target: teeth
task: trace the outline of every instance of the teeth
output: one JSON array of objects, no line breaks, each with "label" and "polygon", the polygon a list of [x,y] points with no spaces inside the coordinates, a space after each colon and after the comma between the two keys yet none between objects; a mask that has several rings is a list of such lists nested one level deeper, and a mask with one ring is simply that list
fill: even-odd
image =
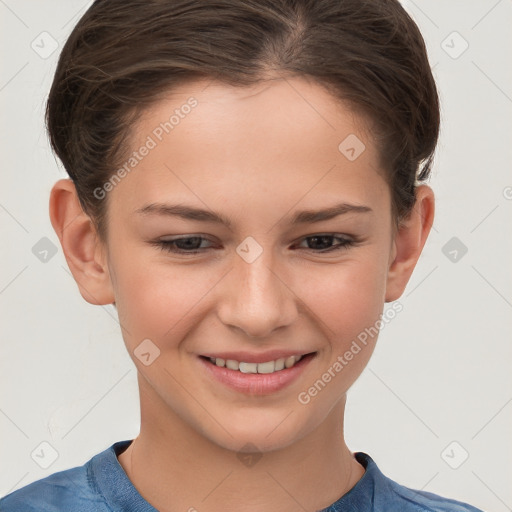
[{"label": "teeth", "polygon": [[239,371],[243,373],[257,373],[258,365],[259,367],[258,363],[252,363],[240,362],[239,365]]},{"label": "teeth", "polygon": [[[225,365],[228,369],[235,370],[239,370],[239,365],[238,361],[232,360],[227,360]],[[222,361],[221,359],[218,360]],[[220,364],[219,366],[221,366]]]},{"label": "teeth", "polygon": [[285,367],[288,368],[292,367],[295,363],[296,362],[295,357],[296,356],[291,356],[287,358],[286,358],[284,362]]},{"label": "teeth", "polygon": [[275,371],[278,371],[283,369],[285,365],[285,360],[284,358],[280,358],[275,361]]},{"label": "teeth", "polygon": [[266,362],[257,364],[257,372],[261,374],[266,374],[273,373],[275,370],[275,361],[268,361],[270,362]]},{"label": "teeth", "polygon": [[287,358],[281,358],[276,360],[260,363],[255,363],[239,362],[235,360],[227,360],[220,358],[210,358],[211,362],[220,367],[225,367],[232,370],[237,370],[243,373],[250,373],[269,374],[286,368],[290,368],[304,356],[301,355],[294,355]]}]

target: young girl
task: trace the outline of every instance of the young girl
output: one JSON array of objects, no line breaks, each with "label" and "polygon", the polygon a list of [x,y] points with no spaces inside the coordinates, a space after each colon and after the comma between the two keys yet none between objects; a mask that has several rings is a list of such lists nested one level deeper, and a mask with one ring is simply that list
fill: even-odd
[{"label": "young girl", "polygon": [[384,304],[396,301],[405,289],[428,236],[434,217],[434,192],[422,182],[428,178],[439,129],[438,98],[422,37],[413,21],[395,0],[97,0],[77,24],[62,51],[47,105],[47,122],[52,146],[71,178],[56,182],[50,200],[51,221],[83,298],[91,304],[116,306],[125,344],[138,370],[141,412],[140,435],[114,444],[80,467],[62,471],[17,490],[0,501],[1,511],[245,511],[250,512],[343,511],[478,511],[472,506],[427,492],[408,489],[386,477],[367,453],[349,451],[342,434],[347,391],[369,362],[383,319]]}]

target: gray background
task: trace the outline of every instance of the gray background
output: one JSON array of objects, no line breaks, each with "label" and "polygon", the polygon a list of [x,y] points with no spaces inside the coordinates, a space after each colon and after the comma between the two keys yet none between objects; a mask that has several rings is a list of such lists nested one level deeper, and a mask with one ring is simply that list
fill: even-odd
[{"label": "gray background", "polygon": [[[512,382],[510,377],[512,316],[511,228],[512,192],[512,71],[510,65],[512,0],[410,0],[404,3],[424,34],[442,98],[442,133],[431,184],[436,194],[437,207],[435,224],[412,278],[401,300],[404,310],[382,330],[376,350],[366,370],[349,393],[345,432],[350,449],[368,452],[387,475],[405,485],[466,501],[488,511],[512,510],[511,468],[512,464]],[[1,340],[0,460],[2,465],[0,496],[52,473],[81,464],[116,441],[137,436],[139,417],[136,371],[124,347],[114,307],[91,306],[82,299],[71,276],[48,217],[48,196],[54,181],[66,176],[50,152],[43,126],[43,107],[61,46],[88,4],[78,0],[17,1],[0,0],[2,68],[0,78],[0,100],[2,109],[0,219],[2,231],[0,288]]]}]

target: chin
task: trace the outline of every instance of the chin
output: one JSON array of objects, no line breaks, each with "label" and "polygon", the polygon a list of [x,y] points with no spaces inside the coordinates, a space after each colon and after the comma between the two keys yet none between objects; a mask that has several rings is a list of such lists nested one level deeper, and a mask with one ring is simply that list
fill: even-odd
[{"label": "chin", "polygon": [[287,417],[290,411],[279,411],[278,415],[257,421],[228,421],[229,427],[227,432],[223,429],[217,429],[213,432],[208,433],[203,430],[202,435],[208,437],[210,441],[225,449],[240,453],[251,453],[255,452],[264,453],[284,449],[298,441],[308,433],[314,426],[309,429],[297,421],[297,415],[292,413]]}]

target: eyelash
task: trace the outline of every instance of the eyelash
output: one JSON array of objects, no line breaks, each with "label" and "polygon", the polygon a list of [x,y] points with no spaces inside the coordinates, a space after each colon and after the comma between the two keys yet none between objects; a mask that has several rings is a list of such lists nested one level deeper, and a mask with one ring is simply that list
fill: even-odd
[{"label": "eyelash", "polygon": [[[342,242],[329,248],[321,250],[305,249],[314,252],[312,253],[323,254],[349,248],[358,244],[358,239],[353,239],[337,236],[334,234],[315,234],[302,238],[300,242],[315,238],[328,238],[337,239]],[[165,251],[181,254],[198,254],[205,251],[200,249],[196,249],[188,251],[183,249],[175,248],[175,242],[182,240],[191,240],[195,239],[208,240],[207,238],[196,236],[192,236],[188,237],[184,237],[171,240],[157,240],[151,243],[156,246]]]}]

